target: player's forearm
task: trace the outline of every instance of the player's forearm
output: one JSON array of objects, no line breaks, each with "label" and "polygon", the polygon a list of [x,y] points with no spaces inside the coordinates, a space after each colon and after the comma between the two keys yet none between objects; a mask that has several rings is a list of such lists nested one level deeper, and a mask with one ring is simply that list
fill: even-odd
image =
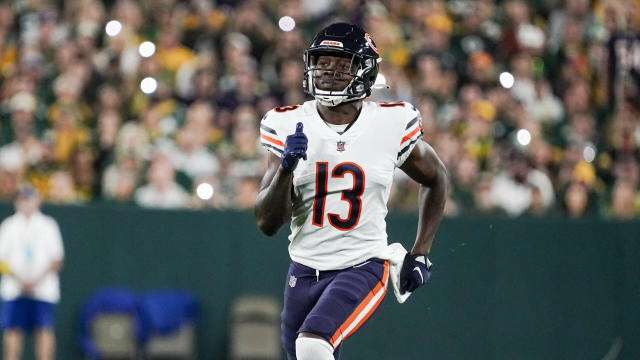
[{"label": "player's forearm", "polygon": [[284,171],[280,168],[272,180],[269,186],[260,191],[255,202],[254,212],[257,219],[258,227],[268,236],[274,235],[290,215],[292,203],[291,198],[291,191],[293,175]]},{"label": "player's forearm", "polygon": [[429,255],[434,239],[435,235],[443,216],[447,190],[447,181],[446,170],[439,171],[437,177],[430,186],[421,185],[419,193],[419,220],[416,241],[410,253],[419,254]]}]

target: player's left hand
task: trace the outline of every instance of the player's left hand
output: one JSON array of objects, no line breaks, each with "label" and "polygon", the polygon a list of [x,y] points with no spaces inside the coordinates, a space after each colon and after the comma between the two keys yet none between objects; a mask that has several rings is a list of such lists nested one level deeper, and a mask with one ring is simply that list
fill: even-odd
[{"label": "player's left hand", "polygon": [[281,165],[284,170],[290,173],[294,171],[300,158],[306,160],[307,158],[306,152],[308,140],[303,131],[303,124],[299,121],[297,124],[295,133],[287,136],[281,161]]},{"label": "player's left hand", "polygon": [[412,292],[417,288],[427,283],[431,275],[430,271],[431,267],[427,258],[421,254],[411,254],[407,253],[405,256],[400,275],[400,293],[403,294],[406,292]]}]

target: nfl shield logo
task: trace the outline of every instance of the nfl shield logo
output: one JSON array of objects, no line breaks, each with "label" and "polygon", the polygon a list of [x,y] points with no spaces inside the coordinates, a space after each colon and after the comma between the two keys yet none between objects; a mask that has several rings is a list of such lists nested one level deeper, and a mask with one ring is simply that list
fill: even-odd
[{"label": "nfl shield logo", "polygon": [[337,151],[340,151],[341,152],[345,150],[345,142],[343,141],[338,141],[337,144]]},{"label": "nfl shield logo", "polygon": [[294,287],[296,286],[297,278],[295,276],[291,275],[289,281],[289,286],[293,288]]}]

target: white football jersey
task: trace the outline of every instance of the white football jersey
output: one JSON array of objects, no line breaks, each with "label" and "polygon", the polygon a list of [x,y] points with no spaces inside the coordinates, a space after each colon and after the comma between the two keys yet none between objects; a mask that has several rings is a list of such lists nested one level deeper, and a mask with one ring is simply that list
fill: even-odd
[{"label": "white football jersey", "polygon": [[318,270],[329,270],[342,269],[362,262],[372,257],[381,257],[387,245],[386,222],[387,204],[395,168],[401,166],[422,136],[421,116],[415,107],[406,102],[380,103],[365,101],[357,120],[342,135],[330,128],[320,116],[314,99],[301,105],[280,107],[269,111],[261,121],[261,143],[277,156],[281,156],[287,136],[295,132],[297,123],[301,122],[308,141],[307,160],[300,159],[293,175],[294,192],[289,251],[292,260]]}]

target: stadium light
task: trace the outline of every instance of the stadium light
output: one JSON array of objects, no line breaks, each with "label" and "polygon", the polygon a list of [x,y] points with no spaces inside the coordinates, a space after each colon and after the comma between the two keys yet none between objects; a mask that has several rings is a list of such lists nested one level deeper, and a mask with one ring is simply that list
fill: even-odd
[{"label": "stadium light", "polygon": [[150,94],[154,93],[157,89],[158,85],[157,80],[151,77],[146,77],[141,81],[140,86],[142,92],[146,94]]},{"label": "stadium light", "polygon": [[197,186],[196,192],[198,197],[203,200],[207,200],[211,199],[214,193],[214,189],[212,185],[208,183],[204,182]]},{"label": "stadium light", "polygon": [[596,155],[596,151],[595,150],[592,146],[588,145],[583,149],[583,156],[584,160],[590,163],[594,161]]},{"label": "stadium light", "polygon": [[514,77],[511,73],[507,72],[502,72],[499,76],[499,81],[501,85],[502,86],[507,89],[510,89],[514,84]]},{"label": "stadium light", "polygon": [[525,129],[521,129],[517,131],[516,138],[518,142],[521,146],[528,146],[531,140],[531,135],[529,131]]},{"label": "stadium light", "polygon": [[107,23],[105,28],[106,34],[112,37],[116,36],[120,33],[122,29],[122,25],[119,21],[115,20],[112,20]]},{"label": "stadium light", "polygon": [[150,57],[155,53],[156,47],[154,43],[149,41],[146,41],[140,44],[138,49],[139,53],[142,57],[146,58]]},{"label": "stadium light", "polygon": [[284,16],[280,18],[278,23],[279,27],[282,31],[288,32],[293,30],[294,29],[296,25],[295,21],[292,17],[288,16]]}]

